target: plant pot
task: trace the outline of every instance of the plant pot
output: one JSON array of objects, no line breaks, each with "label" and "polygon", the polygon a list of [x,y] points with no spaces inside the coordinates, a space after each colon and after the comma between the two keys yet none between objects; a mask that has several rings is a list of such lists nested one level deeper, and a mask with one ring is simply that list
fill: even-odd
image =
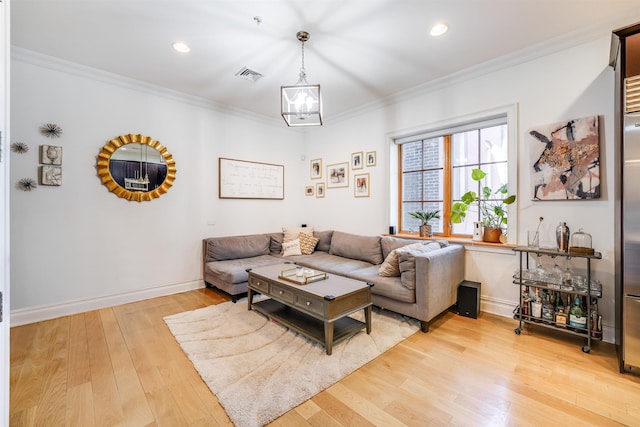
[{"label": "plant pot", "polygon": [[431,225],[427,225],[429,224],[425,225],[421,225],[419,228],[419,236],[422,237],[432,237],[432,232]]},{"label": "plant pot", "polygon": [[497,243],[501,243],[500,236],[501,238],[502,233],[502,229],[500,228],[492,228],[484,227],[483,236],[483,241],[486,242]]}]

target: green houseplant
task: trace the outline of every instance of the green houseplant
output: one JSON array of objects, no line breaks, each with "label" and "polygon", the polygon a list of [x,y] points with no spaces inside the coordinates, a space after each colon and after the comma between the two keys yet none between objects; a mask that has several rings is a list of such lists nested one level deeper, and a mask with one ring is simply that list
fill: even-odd
[{"label": "green houseplant", "polygon": [[[454,203],[452,207],[451,218],[451,223],[462,223],[466,217],[467,210],[472,203],[477,203],[481,214],[481,222],[484,229],[483,240],[491,242],[502,242],[503,227],[507,225],[507,205],[514,203],[516,199],[516,195],[507,195],[507,184],[504,184],[495,190],[485,185],[481,185],[481,193],[478,194],[474,191],[469,191],[462,195],[461,201]],[[479,182],[488,175],[482,170],[478,168],[472,170],[471,176],[473,180]]]},{"label": "green houseplant", "polygon": [[409,213],[410,216],[421,221],[420,229],[419,233],[420,237],[431,237],[432,235],[431,225],[428,224],[429,221],[440,218],[439,209],[434,211],[418,211]]}]

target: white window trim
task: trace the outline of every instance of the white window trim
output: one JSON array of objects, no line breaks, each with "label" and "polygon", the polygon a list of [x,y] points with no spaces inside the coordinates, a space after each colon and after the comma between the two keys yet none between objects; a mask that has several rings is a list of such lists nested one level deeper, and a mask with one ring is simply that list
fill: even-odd
[{"label": "white window trim", "polygon": [[398,198],[398,156],[396,140],[404,140],[419,135],[425,135],[434,134],[446,129],[464,126],[470,123],[482,121],[501,116],[506,116],[508,131],[508,163],[509,167],[508,194],[516,194],[516,202],[508,206],[508,216],[509,222],[508,227],[507,244],[517,244],[518,219],[520,195],[518,195],[518,149],[519,145],[518,114],[518,104],[514,103],[466,115],[421,125],[406,129],[398,130],[387,133],[386,138],[389,149],[390,191],[390,225],[398,224],[397,202]]}]

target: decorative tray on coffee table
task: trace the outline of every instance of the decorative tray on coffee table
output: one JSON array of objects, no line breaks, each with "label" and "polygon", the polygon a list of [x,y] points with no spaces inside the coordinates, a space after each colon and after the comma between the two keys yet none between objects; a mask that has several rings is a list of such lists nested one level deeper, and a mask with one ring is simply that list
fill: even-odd
[{"label": "decorative tray on coffee table", "polygon": [[317,272],[311,269],[303,268],[302,271],[302,275],[297,275],[297,268],[282,270],[278,278],[300,285],[306,285],[310,283],[318,281],[327,279],[328,277],[327,273],[321,272]]}]

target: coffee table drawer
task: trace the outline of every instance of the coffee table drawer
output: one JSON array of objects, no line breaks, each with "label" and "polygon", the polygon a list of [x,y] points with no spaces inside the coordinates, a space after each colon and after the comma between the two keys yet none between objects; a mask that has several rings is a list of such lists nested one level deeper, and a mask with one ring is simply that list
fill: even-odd
[{"label": "coffee table drawer", "polygon": [[269,286],[270,282],[250,275],[249,280],[249,285],[253,288],[265,294],[269,294]]},{"label": "coffee table drawer", "polygon": [[304,311],[306,311],[309,313],[314,313],[318,315],[324,315],[324,300],[320,298],[316,298],[306,295],[295,295],[295,305]]},{"label": "coffee table drawer", "polygon": [[271,285],[271,289],[269,295],[284,302],[289,303],[294,303],[294,294],[291,290],[284,287],[278,285],[274,283]]}]

